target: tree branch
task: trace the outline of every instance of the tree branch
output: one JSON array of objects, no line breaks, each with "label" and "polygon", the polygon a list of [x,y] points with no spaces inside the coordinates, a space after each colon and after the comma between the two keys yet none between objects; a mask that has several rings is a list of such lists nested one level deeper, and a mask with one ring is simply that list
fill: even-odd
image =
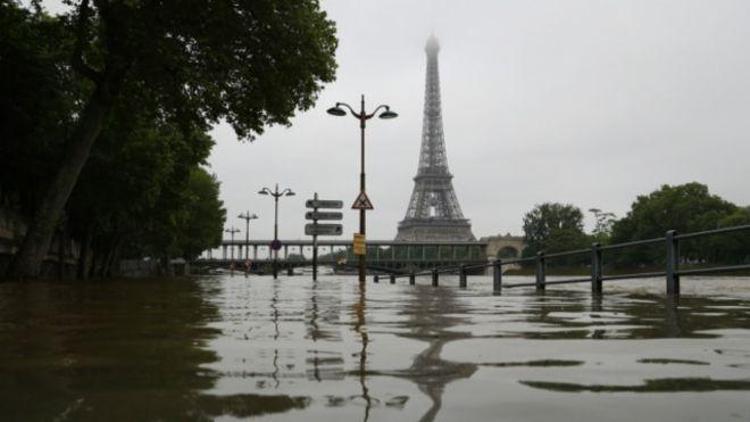
[{"label": "tree branch", "polygon": [[101,82],[101,74],[87,64],[83,58],[84,52],[83,52],[88,33],[88,23],[91,10],[89,6],[89,0],[83,0],[80,5],[75,27],[76,40],[71,62],[73,68],[83,76],[97,83]]}]

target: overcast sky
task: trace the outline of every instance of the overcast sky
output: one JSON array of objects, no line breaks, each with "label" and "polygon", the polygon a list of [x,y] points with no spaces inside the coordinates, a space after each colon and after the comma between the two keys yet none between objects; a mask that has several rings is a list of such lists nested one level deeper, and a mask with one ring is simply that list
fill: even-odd
[{"label": "overcast sky", "polygon": [[353,118],[327,116],[325,110],[338,100],[355,105],[363,93],[370,108],[385,102],[401,115],[395,120],[372,120],[367,130],[367,187],[376,209],[368,214],[368,239],[392,239],[407,207],[416,172],[421,135],[425,69],[424,43],[432,31],[441,40],[440,67],[446,149],[457,197],[477,237],[509,232],[520,234],[523,214],[540,202],[555,201],[575,204],[585,210],[594,206],[623,216],[636,196],[668,184],[696,181],[708,184],[712,192],[740,204],[750,204],[750,142],[750,0],[587,0],[398,1],[322,0],[322,6],[337,23],[339,41],[337,81],[325,87],[315,108],[298,115],[290,128],[272,127],[254,143],[240,143],[229,127],[219,126],[211,133],[217,142],[210,159],[211,169],[222,182],[222,196],[228,211],[227,225],[245,226],[235,215],[247,209],[261,216],[251,225],[251,237],[271,238],[273,226],[273,200],[256,194],[259,188],[276,184],[294,189],[299,195],[280,200],[280,237],[304,238],[304,201],[317,191],[324,198],[345,201],[345,238],[357,229],[357,213],[347,209],[358,193],[358,124]]}]

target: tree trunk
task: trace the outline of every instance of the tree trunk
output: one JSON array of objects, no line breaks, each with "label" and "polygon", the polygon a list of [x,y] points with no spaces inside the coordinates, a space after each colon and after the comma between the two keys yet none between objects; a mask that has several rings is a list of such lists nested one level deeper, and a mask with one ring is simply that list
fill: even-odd
[{"label": "tree trunk", "polygon": [[111,89],[99,85],[89,99],[71,137],[66,146],[65,154],[60,167],[36,211],[20,249],[15,256],[7,272],[6,276],[11,279],[34,279],[39,277],[42,262],[49,249],[52,238],[61,213],[76,183],[81,171],[89,156],[91,149],[103,126],[106,118],[112,107]]},{"label": "tree trunk", "polygon": [[77,275],[79,280],[87,280],[89,275],[89,271],[92,251],[91,250],[91,246],[93,234],[93,228],[87,228],[82,240],[78,265]]}]

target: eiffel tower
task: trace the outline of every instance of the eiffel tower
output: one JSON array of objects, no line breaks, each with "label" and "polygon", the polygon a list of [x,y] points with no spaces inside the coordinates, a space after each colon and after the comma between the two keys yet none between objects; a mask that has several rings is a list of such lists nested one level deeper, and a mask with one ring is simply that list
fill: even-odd
[{"label": "eiffel tower", "polygon": [[452,176],[448,168],[443,129],[441,107],[438,62],[439,42],[432,35],[427,41],[425,48],[427,63],[422,139],[418,170],[414,179],[415,185],[404,220],[399,223],[396,240],[409,241],[475,241],[469,220],[464,218],[452,184]]}]

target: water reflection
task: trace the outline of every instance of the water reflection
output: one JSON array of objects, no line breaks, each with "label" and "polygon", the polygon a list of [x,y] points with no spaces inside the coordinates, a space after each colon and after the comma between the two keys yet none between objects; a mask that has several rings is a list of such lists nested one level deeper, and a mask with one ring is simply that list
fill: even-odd
[{"label": "water reflection", "polygon": [[407,299],[399,313],[408,317],[401,326],[407,330],[399,336],[426,342],[428,347],[414,357],[412,365],[408,369],[386,372],[387,375],[403,378],[416,383],[420,390],[430,398],[432,404],[421,417],[420,421],[433,421],[442,407],[442,398],[446,385],[459,379],[471,377],[478,367],[474,363],[458,363],[442,359],[441,352],[444,346],[449,342],[470,337],[470,333],[455,331],[451,328],[467,322],[464,318],[457,316],[467,311],[456,299],[455,289],[434,289],[429,287],[419,286],[414,289],[406,290]]},{"label": "water reflection", "polygon": [[366,309],[366,283],[360,283],[358,289],[358,300],[353,306],[354,315],[356,316],[356,321],[354,327],[354,331],[360,336],[361,350],[359,353],[359,380],[362,391],[362,397],[365,401],[365,409],[363,421],[368,421],[372,406],[372,402],[366,382],[367,376],[367,348],[369,341],[366,325],[365,313]]},{"label": "water reflection", "polygon": [[309,398],[282,395],[267,397],[249,394],[221,395],[201,394],[214,386],[220,374],[206,369],[203,365],[216,361],[217,355],[205,345],[220,332],[207,326],[208,322],[219,317],[218,309],[207,299],[221,290],[218,285],[181,280],[172,282],[121,282],[78,284],[8,284],[0,286],[0,379],[0,419],[7,420],[100,420],[107,415],[120,419],[126,416],[131,420],[207,420],[224,415],[243,417],[306,407]]},{"label": "water reflection", "polygon": [[670,393],[686,402],[685,406],[700,415],[717,396],[725,408],[750,419],[740,408],[746,401],[734,398],[750,389],[750,301],[740,296],[684,296],[678,301],[640,291],[617,291],[594,297],[587,291],[549,289],[538,295],[532,290],[491,295],[491,282],[468,289],[398,285],[360,285],[345,276],[314,282],[301,277],[277,279],[250,276],[194,280],[73,284],[0,285],[0,420],[46,420],[63,419],[197,420],[257,418],[275,420],[494,420],[500,407],[509,420],[558,418],[571,399],[584,392],[590,405],[576,410],[620,407],[646,409],[660,402],[654,393]]}]

